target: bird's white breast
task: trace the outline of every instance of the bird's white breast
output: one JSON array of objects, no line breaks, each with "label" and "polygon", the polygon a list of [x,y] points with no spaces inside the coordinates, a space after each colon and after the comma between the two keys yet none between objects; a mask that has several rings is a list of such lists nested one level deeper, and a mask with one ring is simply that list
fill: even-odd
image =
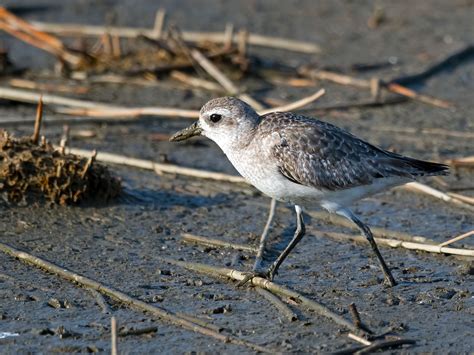
[{"label": "bird's white breast", "polygon": [[320,198],[322,192],[314,188],[293,183],[281,174],[271,151],[275,143],[279,143],[280,137],[275,135],[264,138],[261,142],[254,142],[240,149],[221,147],[231,162],[240,174],[250,183],[263,193],[278,200],[295,203],[303,198],[313,201]]}]

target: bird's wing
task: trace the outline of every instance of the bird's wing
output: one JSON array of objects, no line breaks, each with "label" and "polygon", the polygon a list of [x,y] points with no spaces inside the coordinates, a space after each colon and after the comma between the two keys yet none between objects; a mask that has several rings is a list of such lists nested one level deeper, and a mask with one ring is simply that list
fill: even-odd
[{"label": "bird's wing", "polygon": [[298,184],[331,190],[339,190],[372,183],[375,179],[395,176],[412,178],[422,174],[414,168],[409,169],[410,165],[401,156],[387,152],[372,145],[331,124],[302,116],[285,113],[273,113],[266,115],[262,118],[268,132],[278,132],[280,140],[272,147],[272,154],[278,165],[281,174],[291,181]]}]

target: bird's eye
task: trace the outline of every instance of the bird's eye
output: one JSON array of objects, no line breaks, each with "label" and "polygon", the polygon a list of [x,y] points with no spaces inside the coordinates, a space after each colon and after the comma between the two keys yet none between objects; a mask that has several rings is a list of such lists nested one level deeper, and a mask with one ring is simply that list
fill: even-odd
[{"label": "bird's eye", "polygon": [[222,119],[222,115],[218,114],[211,114],[210,116],[210,120],[214,123],[216,123]]}]

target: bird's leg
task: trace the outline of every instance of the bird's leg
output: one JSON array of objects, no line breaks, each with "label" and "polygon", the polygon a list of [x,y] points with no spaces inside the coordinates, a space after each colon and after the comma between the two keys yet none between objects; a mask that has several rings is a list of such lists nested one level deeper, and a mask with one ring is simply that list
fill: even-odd
[{"label": "bird's leg", "polygon": [[391,287],[396,286],[397,284],[390,270],[386,264],[381,254],[375,241],[372,233],[369,227],[356,217],[350,210],[346,209],[340,209],[335,212],[339,215],[349,219],[359,228],[368,241],[379,262],[381,268],[386,280]]},{"label": "bird's leg", "polygon": [[274,277],[277,273],[280,266],[289,254],[305,234],[305,227],[303,217],[303,210],[299,205],[295,205],[295,208],[297,216],[297,227],[293,238],[284,250],[270,267],[267,272],[267,276],[269,280],[273,280]]},{"label": "bird's leg", "polygon": [[260,270],[261,269],[261,265],[269,232],[272,222],[274,218],[276,206],[276,199],[272,198],[270,206],[268,218],[265,226],[260,238],[260,241],[258,250],[253,268],[253,271],[256,272]]},{"label": "bird's leg", "polygon": [[253,267],[252,272],[246,273],[245,278],[238,282],[237,287],[241,287],[250,281],[254,277],[264,277],[267,275],[262,270],[261,266],[266,245],[266,243],[269,233],[270,228],[274,217],[276,206],[276,199],[272,198],[270,206],[269,213],[266,224],[260,238],[259,248],[258,249],[255,262]]}]

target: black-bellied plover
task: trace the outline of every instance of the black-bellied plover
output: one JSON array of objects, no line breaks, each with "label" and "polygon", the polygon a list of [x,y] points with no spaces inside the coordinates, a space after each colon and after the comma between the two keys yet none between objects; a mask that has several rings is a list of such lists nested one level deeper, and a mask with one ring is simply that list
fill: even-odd
[{"label": "black-bellied plover", "polygon": [[397,284],[379,251],[369,227],[356,217],[349,208],[353,202],[395,186],[406,183],[420,176],[443,175],[449,173],[446,165],[414,159],[380,149],[331,124],[315,119],[291,113],[274,112],[261,116],[245,102],[232,97],[222,97],[210,101],[201,108],[199,120],[171,137],[170,141],[181,141],[197,135],[204,135],[217,143],[240,174],[250,183],[263,193],[277,200],[295,204],[297,223],[295,234],[290,242],[264,275],[271,280],[277,272],[281,264],[303,236],[305,232],[302,207],[322,207],[331,213],[335,213],[352,221],[368,240],[388,283],[392,286]]}]

